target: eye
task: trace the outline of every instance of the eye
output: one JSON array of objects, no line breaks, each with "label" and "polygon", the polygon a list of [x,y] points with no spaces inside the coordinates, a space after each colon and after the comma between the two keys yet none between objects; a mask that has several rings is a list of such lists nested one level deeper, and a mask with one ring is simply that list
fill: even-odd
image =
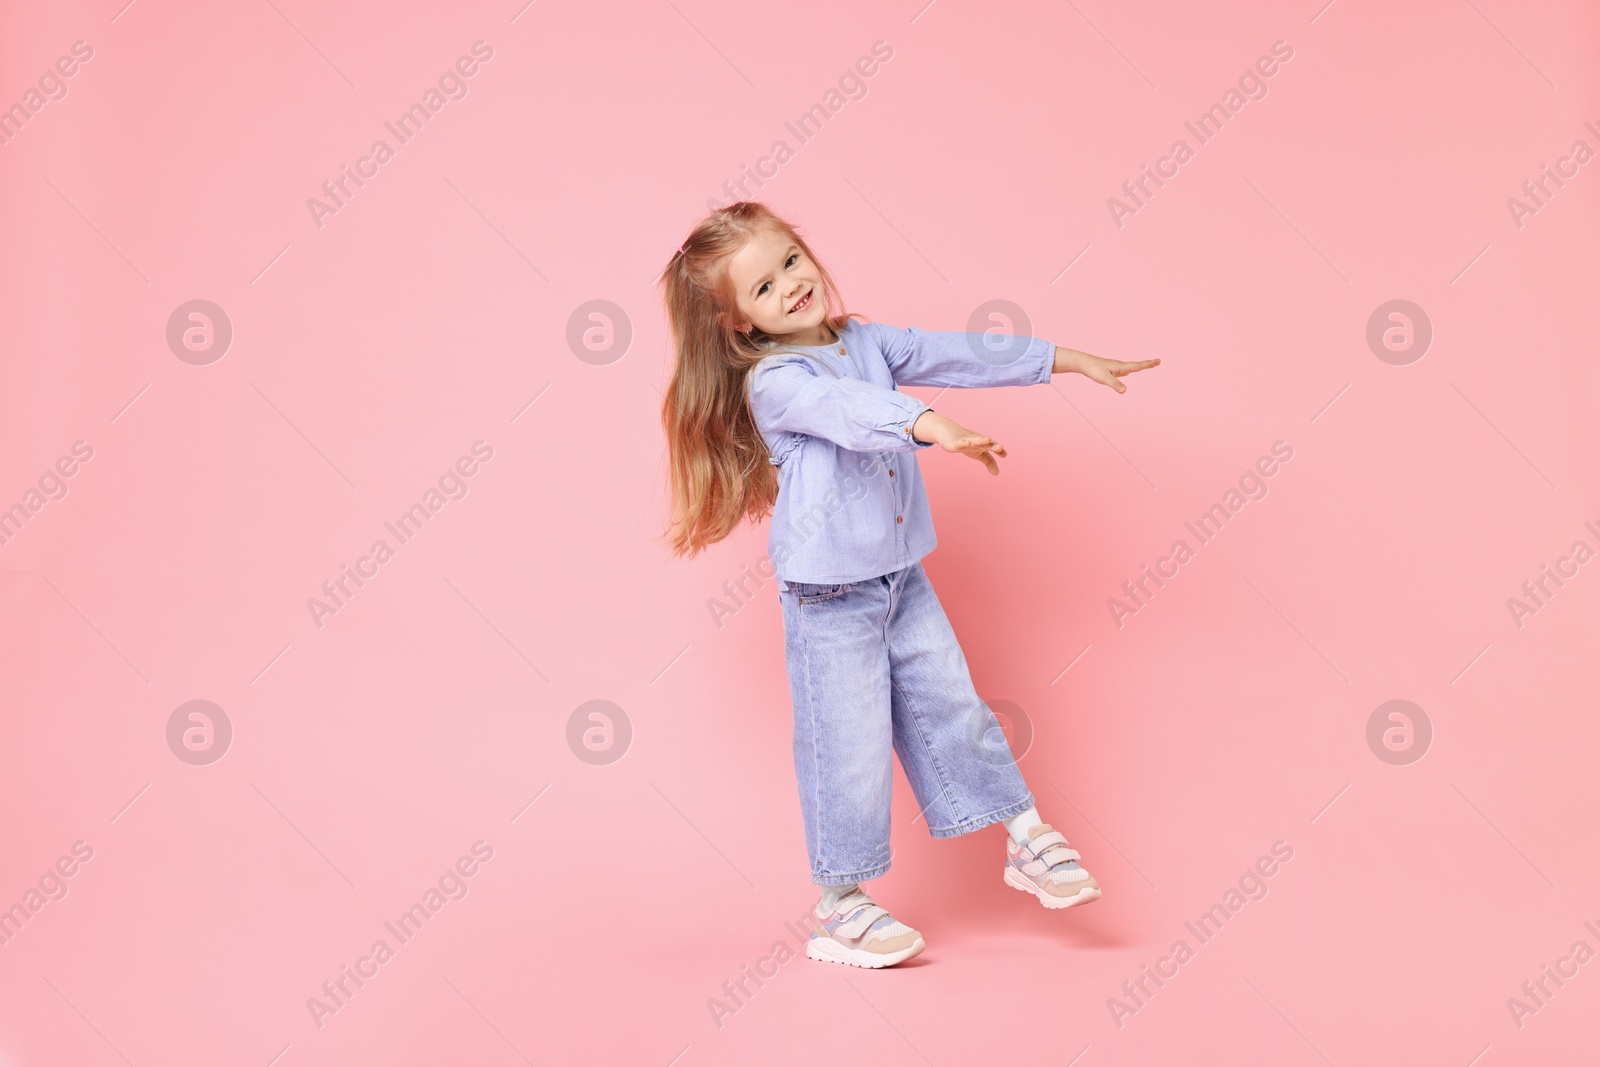
[{"label": "eye", "polygon": [[[785,263],[786,270],[790,266],[791,262],[799,258],[799,253],[793,253],[788,258]],[[764,295],[768,287],[768,283],[764,283],[757,293],[757,297]]]}]

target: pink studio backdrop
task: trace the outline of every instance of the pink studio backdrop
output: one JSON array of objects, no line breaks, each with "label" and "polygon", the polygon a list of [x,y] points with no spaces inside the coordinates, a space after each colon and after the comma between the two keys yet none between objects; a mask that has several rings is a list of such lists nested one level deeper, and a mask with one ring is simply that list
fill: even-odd
[{"label": "pink studio backdrop", "polygon": [[[1600,862],[1595,843],[1600,517],[1593,320],[1600,183],[1599,17],[1581,3],[1025,4],[407,3],[96,1],[7,7],[0,37],[4,219],[0,586],[6,655],[0,764],[0,1065],[643,1063],[980,1063],[1006,1056],[1057,1064],[1566,1064],[1590,1054],[1600,987]],[[1094,906],[1051,914],[1001,883],[1002,829],[933,841],[897,767],[892,871],[868,887],[929,939],[922,958],[887,972],[848,971],[795,957],[790,923],[811,904],[774,583],[759,580],[767,527],[748,527],[694,561],[671,560],[657,542],[666,491],[659,407],[672,364],[655,277],[724,183],[761,168],[747,192],[801,224],[857,311],[895,325],[961,330],[999,299],[1022,312],[984,322],[1118,359],[1163,358],[1120,395],[1073,374],[1034,388],[946,393],[939,407],[1009,447],[1001,477],[934,449],[921,457],[942,544],[926,561],[983,696],[1005,719],[1044,818],[1063,829],[1106,889]],[[1218,503],[1232,517],[1206,542],[1186,527]],[[1216,103],[1228,122],[1204,141],[1188,127]],[[428,520],[402,540],[389,527],[416,504]],[[1201,939],[1192,925],[1216,905],[1227,922]],[[390,129],[416,103],[426,123]]]}]

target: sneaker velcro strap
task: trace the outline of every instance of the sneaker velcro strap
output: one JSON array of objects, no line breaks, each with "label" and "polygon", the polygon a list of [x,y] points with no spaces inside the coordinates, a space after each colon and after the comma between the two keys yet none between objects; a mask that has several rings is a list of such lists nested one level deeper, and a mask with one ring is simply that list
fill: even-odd
[{"label": "sneaker velcro strap", "polygon": [[862,937],[874,922],[890,913],[878,904],[870,904],[857,909],[848,921],[834,929],[834,936],[855,939]]},{"label": "sneaker velcro strap", "polygon": [[[1049,867],[1069,861],[1082,859],[1080,853],[1068,846],[1066,839],[1056,832],[1052,831],[1035,840],[1036,851],[1035,856]],[[1039,847],[1040,841],[1049,841],[1044,847]]]},{"label": "sneaker velcro strap", "polygon": [[1034,855],[1039,856],[1048,848],[1053,845],[1059,845],[1064,846],[1068,844],[1067,839],[1059,831],[1051,830],[1032,839],[1031,846]]}]

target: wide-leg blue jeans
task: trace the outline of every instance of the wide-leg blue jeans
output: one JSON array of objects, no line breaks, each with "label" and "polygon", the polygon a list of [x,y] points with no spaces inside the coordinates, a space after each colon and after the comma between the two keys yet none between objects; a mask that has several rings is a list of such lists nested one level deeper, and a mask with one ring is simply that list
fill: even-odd
[{"label": "wide-leg blue jeans", "polygon": [[1034,803],[993,713],[974,690],[964,655],[920,561],[899,571],[845,585],[779,581],[787,668],[794,708],[794,755],[813,883],[843,884],[876,878],[890,867],[891,751],[897,755],[934,838],[961,835],[1028,810]]}]

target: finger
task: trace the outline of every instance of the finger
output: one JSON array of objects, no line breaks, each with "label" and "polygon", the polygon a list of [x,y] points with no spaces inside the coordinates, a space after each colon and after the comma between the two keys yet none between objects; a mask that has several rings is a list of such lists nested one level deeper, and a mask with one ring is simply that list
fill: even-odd
[{"label": "finger", "polygon": [[999,475],[998,463],[990,452],[986,451],[980,454],[979,458],[984,464],[990,475]]},{"label": "finger", "polygon": [[1117,363],[1113,369],[1113,374],[1120,375],[1138,371],[1159,365],[1160,359],[1156,358],[1135,363]]}]

